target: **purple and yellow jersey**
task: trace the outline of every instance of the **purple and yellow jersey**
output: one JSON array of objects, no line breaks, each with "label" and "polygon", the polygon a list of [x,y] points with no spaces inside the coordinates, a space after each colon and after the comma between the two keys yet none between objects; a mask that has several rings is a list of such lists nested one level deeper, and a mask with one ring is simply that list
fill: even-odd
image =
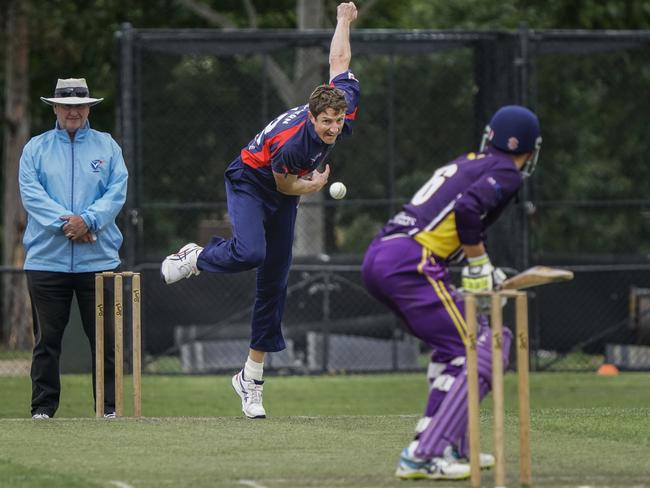
[{"label": "purple and yellow jersey", "polygon": [[[243,163],[254,170],[254,176],[267,187],[276,188],[273,172],[302,176],[309,174],[317,168],[325,159],[333,148],[334,144],[329,145],[322,141],[315,131],[313,124],[308,118],[309,105],[303,105],[291,109],[277,117],[262,130],[240,153],[240,158]],[[358,82],[351,71],[347,70],[333,78],[329,84],[343,91],[347,104],[344,126],[339,137],[346,137],[352,133],[351,123],[356,117],[360,91]]]},{"label": "purple and yellow jersey", "polygon": [[390,220],[382,230],[380,235],[407,234],[438,257],[448,262],[461,258],[463,254],[461,244],[477,244],[485,239],[485,232],[488,226],[496,220],[523,183],[523,177],[509,155],[494,148],[489,148],[483,153],[469,153],[436,170],[431,178],[415,193],[410,202],[403,206],[401,211]]}]

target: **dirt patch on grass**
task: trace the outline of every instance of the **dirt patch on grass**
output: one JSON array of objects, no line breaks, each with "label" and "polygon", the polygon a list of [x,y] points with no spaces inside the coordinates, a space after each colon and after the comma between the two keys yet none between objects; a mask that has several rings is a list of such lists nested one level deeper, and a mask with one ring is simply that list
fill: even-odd
[{"label": "dirt patch on grass", "polygon": [[26,376],[30,374],[31,362],[30,360],[15,359],[17,360],[0,360],[0,376]]}]

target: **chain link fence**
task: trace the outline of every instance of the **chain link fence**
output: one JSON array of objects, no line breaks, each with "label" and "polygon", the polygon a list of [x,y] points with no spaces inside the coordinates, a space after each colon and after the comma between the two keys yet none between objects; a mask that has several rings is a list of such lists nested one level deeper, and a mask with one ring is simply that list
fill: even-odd
[{"label": "chain link fence", "polygon": [[[280,374],[299,374],[421,370],[428,361],[428,354],[406,331],[398,320],[365,292],[360,280],[359,265],[325,264],[296,264],[291,271],[286,311],[283,325],[288,347],[284,352],[269,354],[267,369]],[[584,265],[569,267],[576,274],[573,282],[529,289],[531,367],[535,370],[593,371],[608,358],[608,345],[623,344],[650,345],[650,265]],[[226,275],[204,274],[171,287],[161,282],[157,263],[135,267],[142,273],[142,325],[145,373],[221,373],[239,369],[247,354],[251,305],[254,297],[255,272]],[[90,356],[77,311],[73,308],[72,318],[67,330],[62,357],[62,373],[85,372],[90,366]],[[28,374],[30,365],[29,348],[13,348],[9,327],[4,327],[0,352],[0,375]],[[641,363],[629,364],[627,369],[643,369],[647,352],[635,351]],[[504,313],[507,326],[515,326],[509,304]],[[125,322],[128,339],[129,313]],[[461,269],[453,269],[457,279]]]},{"label": "chain link fence", "polygon": [[[339,142],[331,157],[332,179],[347,183],[348,196],[337,202],[324,195],[302,199],[284,325],[289,346],[284,353],[269,355],[269,370],[296,374],[335,371],[389,371],[421,369],[428,359],[394,317],[367,295],[360,284],[359,266],[363,252],[376,230],[442,165],[464,151],[476,150],[484,126],[495,109],[510,102],[528,105],[541,116],[544,140],[539,167],[516,201],[489,234],[488,246],[495,264],[520,270],[535,264],[556,265],[576,271],[574,282],[535,289],[530,293],[532,367],[539,370],[592,370],[608,358],[608,344],[647,344],[647,321],[643,290],[650,288],[650,167],[643,162],[647,151],[646,115],[650,110],[650,99],[645,95],[650,77],[650,32],[600,32],[530,31],[524,28],[517,32],[353,31],[351,67],[361,83],[362,95],[353,138]],[[291,106],[303,104],[315,83],[326,82],[330,31],[136,30],[127,25],[116,35],[120,74],[118,132],[131,175],[128,202],[119,222],[125,234],[124,259],[128,268],[143,272],[143,327],[146,371],[163,373],[232,371],[240,366],[246,354],[250,311],[254,292],[254,273],[208,275],[167,287],[158,280],[158,262],[187,241],[206,242],[214,234],[229,234],[223,175],[225,167],[268,121]],[[5,311],[0,344],[0,359],[10,371],[9,360],[29,361],[29,355],[10,343],[11,327]]]}]

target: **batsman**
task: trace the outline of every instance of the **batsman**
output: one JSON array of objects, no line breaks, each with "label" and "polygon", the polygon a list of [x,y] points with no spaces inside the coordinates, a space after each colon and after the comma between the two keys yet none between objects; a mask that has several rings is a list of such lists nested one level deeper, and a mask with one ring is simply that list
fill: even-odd
[{"label": "batsman", "polygon": [[[401,453],[395,476],[404,479],[434,479],[447,480],[468,478],[470,474],[466,445],[467,419],[467,392],[465,346],[467,331],[462,297],[452,284],[448,267],[452,263],[467,259],[462,272],[462,288],[471,291],[490,291],[505,279],[505,274],[491,263],[486,246],[486,230],[500,215],[522,186],[524,179],[534,172],[541,144],[540,125],[537,116],[525,106],[509,105],[498,109],[487,126],[479,152],[465,154],[437,169],[432,176],[374,238],[366,252],[362,267],[363,280],[369,292],[401,318],[411,333],[429,346],[432,351],[427,373],[429,392],[424,415],[417,424],[414,439]],[[491,388],[491,351],[490,330],[486,320],[482,318],[478,333],[479,382],[481,399]],[[507,328],[504,332],[503,359],[506,368],[512,336]],[[489,454],[480,454],[481,468],[494,466],[494,457]]]}]

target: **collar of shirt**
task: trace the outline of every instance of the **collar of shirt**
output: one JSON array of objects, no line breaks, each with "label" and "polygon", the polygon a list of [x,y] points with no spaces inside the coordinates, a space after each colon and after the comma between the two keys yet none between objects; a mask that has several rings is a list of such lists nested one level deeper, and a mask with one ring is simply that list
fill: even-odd
[{"label": "collar of shirt", "polygon": [[[83,140],[90,129],[90,125],[88,119],[83,127],[82,127],[76,131],[74,141],[79,142]],[[57,136],[63,140],[69,142],[71,142],[70,138],[66,130],[61,128],[57,121],[55,124],[55,128]]]},{"label": "collar of shirt", "polygon": [[512,163],[516,168],[516,166],[512,158],[514,154],[503,151],[494,147],[488,147],[485,151],[486,156],[487,155],[492,155],[506,159],[512,162]]}]

